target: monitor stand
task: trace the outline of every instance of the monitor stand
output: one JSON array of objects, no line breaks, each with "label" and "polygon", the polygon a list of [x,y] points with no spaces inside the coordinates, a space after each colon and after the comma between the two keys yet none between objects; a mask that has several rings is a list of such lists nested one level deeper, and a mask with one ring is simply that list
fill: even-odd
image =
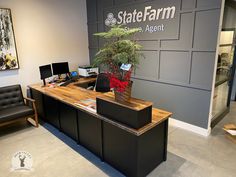
[{"label": "monitor stand", "polygon": [[46,81],[47,80],[43,79],[43,87],[47,86],[46,85]]}]

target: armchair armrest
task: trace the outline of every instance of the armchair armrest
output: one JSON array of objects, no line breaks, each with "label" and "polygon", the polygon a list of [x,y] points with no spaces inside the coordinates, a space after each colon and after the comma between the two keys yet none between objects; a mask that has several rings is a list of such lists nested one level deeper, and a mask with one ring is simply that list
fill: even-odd
[{"label": "armchair armrest", "polygon": [[24,97],[24,100],[26,100],[26,104],[29,102],[31,102],[33,108],[35,112],[37,112],[36,107],[35,100],[27,97]]},{"label": "armchair armrest", "polygon": [[33,108],[35,116],[35,126],[38,127],[38,116],[37,111],[36,104],[35,100],[27,97],[24,97],[24,101],[25,100],[32,103]]},{"label": "armchair armrest", "polygon": [[23,98],[27,101],[33,102],[31,103],[35,102],[35,100],[27,97],[25,97]]}]

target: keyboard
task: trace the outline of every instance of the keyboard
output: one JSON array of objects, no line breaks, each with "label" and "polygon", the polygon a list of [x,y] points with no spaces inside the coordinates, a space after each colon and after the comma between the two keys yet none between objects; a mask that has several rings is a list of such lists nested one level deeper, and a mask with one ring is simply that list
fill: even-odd
[{"label": "keyboard", "polygon": [[69,81],[62,82],[57,85],[59,86],[66,86],[73,82],[72,80],[67,80]]}]

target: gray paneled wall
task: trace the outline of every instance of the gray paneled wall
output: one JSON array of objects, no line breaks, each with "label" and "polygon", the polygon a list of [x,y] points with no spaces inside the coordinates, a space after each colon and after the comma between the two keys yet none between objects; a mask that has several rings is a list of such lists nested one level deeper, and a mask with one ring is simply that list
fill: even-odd
[{"label": "gray paneled wall", "polygon": [[[133,92],[133,96],[153,101],[155,106],[161,108],[174,112],[173,118],[204,128],[207,128],[213,78],[219,23],[221,4],[221,0],[181,0],[179,36],[177,40],[145,40],[139,41],[143,46],[142,52],[146,58],[142,60],[140,66],[133,77],[134,83]],[[106,9],[126,4],[129,5],[133,3],[141,2],[146,0],[87,0],[88,18],[89,43],[90,59],[91,63],[95,54],[104,43],[92,34],[94,33],[104,31],[104,23],[103,14]]]}]

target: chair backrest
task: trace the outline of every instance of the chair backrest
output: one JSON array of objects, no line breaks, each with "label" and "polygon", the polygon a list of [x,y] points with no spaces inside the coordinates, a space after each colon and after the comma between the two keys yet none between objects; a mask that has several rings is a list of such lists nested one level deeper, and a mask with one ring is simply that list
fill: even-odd
[{"label": "chair backrest", "polygon": [[21,86],[19,85],[11,85],[13,86],[0,87],[0,110],[16,106],[25,105],[22,93]]},{"label": "chair backrest", "polygon": [[97,77],[95,88],[96,91],[99,92],[109,92],[110,90],[110,83],[108,75],[105,73],[99,73]]}]

